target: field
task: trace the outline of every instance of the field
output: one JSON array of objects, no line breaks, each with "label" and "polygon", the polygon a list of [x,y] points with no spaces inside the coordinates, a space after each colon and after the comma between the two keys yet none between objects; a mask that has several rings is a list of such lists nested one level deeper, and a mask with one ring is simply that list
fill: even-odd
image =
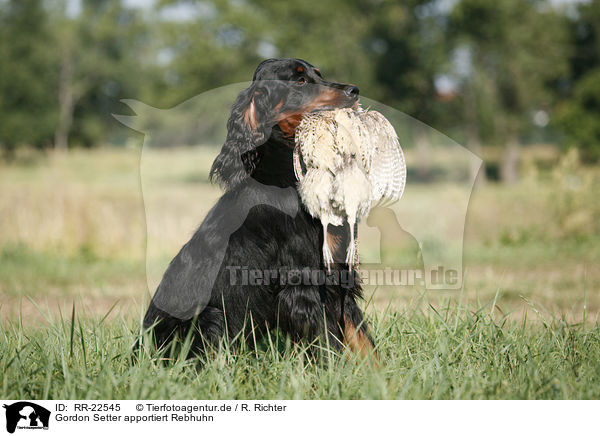
[{"label": "field", "polygon": [[[598,169],[581,167],[571,154],[561,157],[543,148],[524,152],[523,181],[509,186],[489,182],[476,188],[471,198],[465,227],[464,284],[461,290],[440,292],[413,288],[368,288],[365,304],[377,342],[380,363],[376,368],[351,356],[333,356],[325,361],[314,361],[301,345],[293,346],[276,333],[253,350],[230,351],[227,347],[201,364],[196,360],[180,360],[168,366],[159,362],[161,357],[146,350],[132,360],[131,346],[139,332],[139,322],[161,270],[190,234],[220,193],[205,181],[214,149],[183,149],[144,152],[140,173],[140,152],[133,147],[43,156],[33,152],[21,154],[14,163],[0,166],[0,377],[0,396],[4,398],[570,398],[600,398],[600,340],[598,322],[600,311],[600,205],[596,200],[600,178]],[[417,208],[423,193],[449,190],[436,182],[416,186],[409,199]],[[368,241],[361,241],[361,251],[369,252]]]},{"label": "field", "polygon": [[3,368],[0,393],[3,398],[172,399],[244,399],[267,398],[306,399],[475,399],[498,398],[529,399],[580,399],[597,398],[600,394],[598,366],[600,348],[598,327],[574,326],[558,321],[536,325],[495,320],[490,316],[491,306],[474,313],[467,308],[456,307],[447,312],[429,311],[383,313],[373,322],[381,364],[376,369],[364,361],[335,356],[324,362],[314,362],[301,346],[292,346],[277,334],[260,344],[256,351],[244,350],[233,352],[226,348],[202,362],[180,359],[168,366],[159,362],[160,357],[142,352],[140,356],[132,356],[131,347],[137,327],[135,321],[121,318],[103,322],[101,317],[94,318],[50,317],[44,327],[21,326],[19,322],[3,324],[0,364]]}]

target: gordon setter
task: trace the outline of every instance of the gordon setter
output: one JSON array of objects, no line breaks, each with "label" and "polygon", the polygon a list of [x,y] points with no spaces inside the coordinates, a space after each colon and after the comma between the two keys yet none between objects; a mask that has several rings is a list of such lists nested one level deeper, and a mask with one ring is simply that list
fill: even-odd
[{"label": "gordon setter", "polygon": [[197,351],[207,344],[217,345],[222,337],[240,338],[250,344],[271,328],[278,328],[294,340],[326,340],[333,349],[342,350],[344,345],[357,352],[369,355],[374,345],[357,304],[362,292],[357,272],[338,262],[344,260],[349,228],[331,227],[327,237],[337,263],[331,272],[325,273],[322,251],[323,229],[319,220],[314,218],[303,208],[297,192],[293,163],[294,134],[303,114],[313,111],[354,106],[358,104],[359,90],[356,86],[325,81],[319,70],[307,62],[297,59],[271,59],[262,62],[257,68],[251,85],[237,96],[228,121],[226,140],[210,171],[211,180],[219,183],[225,192],[190,239],[170,263],[145,315],[144,327],[152,330],[156,345],[162,347],[178,336],[183,337],[191,332],[194,347]]}]

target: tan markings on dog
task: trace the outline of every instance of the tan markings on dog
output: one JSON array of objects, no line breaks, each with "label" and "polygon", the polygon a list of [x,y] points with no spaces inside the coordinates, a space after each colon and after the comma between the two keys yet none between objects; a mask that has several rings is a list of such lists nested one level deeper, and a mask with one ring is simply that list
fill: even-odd
[{"label": "tan markings on dog", "polygon": [[257,130],[258,124],[256,116],[256,110],[254,102],[254,99],[252,99],[251,103],[245,111],[244,114],[244,121],[253,131]]},{"label": "tan markings on dog", "polygon": [[341,234],[335,234],[328,230],[327,235],[328,244],[333,254],[334,260],[336,260],[343,252],[345,255],[345,249],[341,244],[344,238]]},{"label": "tan markings on dog", "polygon": [[348,244],[350,240],[350,234],[349,229],[347,225],[341,226],[334,226],[330,225],[328,228],[328,243],[331,249],[333,256],[334,262],[339,263],[344,263],[345,261]]},{"label": "tan markings on dog", "polygon": [[345,324],[344,327],[344,344],[349,347],[352,352],[357,352],[364,356],[371,356],[377,359],[377,355],[374,349],[372,342],[364,332],[356,328],[353,322],[348,319],[349,318],[344,317]]},{"label": "tan markings on dog", "polygon": [[304,67],[300,66],[298,66],[296,70],[299,73],[303,73],[305,71]]},{"label": "tan markings on dog", "polygon": [[304,114],[323,107],[340,107],[345,100],[343,93],[341,91],[334,88],[325,87],[316,98],[295,112],[287,112],[282,113],[277,116],[277,122],[284,133],[287,137],[292,137],[295,135],[295,131],[301,120],[303,115]]},{"label": "tan markings on dog", "polygon": [[346,98],[342,91],[338,89],[329,87],[324,87],[319,94],[312,102],[307,105],[306,112],[310,112],[311,111],[325,106],[334,107],[340,107],[342,103],[346,102]]},{"label": "tan markings on dog", "polygon": [[298,113],[289,114],[283,119],[278,122],[278,124],[283,133],[288,137],[292,137],[295,135],[295,131],[300,122],[302,118],[303,113],[297,112]]}]

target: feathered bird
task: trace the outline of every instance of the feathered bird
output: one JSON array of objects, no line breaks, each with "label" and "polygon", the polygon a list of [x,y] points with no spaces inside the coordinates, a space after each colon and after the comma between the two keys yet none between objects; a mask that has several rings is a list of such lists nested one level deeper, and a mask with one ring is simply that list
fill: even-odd
[{"label": "feathered bird", "polygon": [[406,182],[406,165],[402,149],[395,131],[390,122],[380,113],[376,111],[363,111],[362,116],[363,123],[370,134],[370,138],[373,149],[369,174],[373,187],[373,200],[379,205],[389,205],[399,200],[403,194]]},{"label": "feathered bird", "polygon": [[359,108],[316,112],[305,115],[296,130],[294,157],[294,168],[299,181],[298,186],[303,203],[312,216],[320,218],[323,226],[323,257],[329,271],[334,259],[328,244],[327,229],[329,224],[339,226],[348,221],[350,229],[350,241],[347,251],[346,262],[351,269],[357,257],[357,245],[356,228],[360,219],[368,214],[373,203],[390,203],[398,200],[403,193],[406,177],[405,161],[396,133],[387,119],[380,113]]}]

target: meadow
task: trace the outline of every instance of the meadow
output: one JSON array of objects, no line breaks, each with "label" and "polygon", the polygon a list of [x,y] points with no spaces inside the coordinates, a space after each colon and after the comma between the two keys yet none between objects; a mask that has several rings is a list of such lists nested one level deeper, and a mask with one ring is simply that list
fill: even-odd
[{"label": "meadow", "polygon": [[[146,349],[134,356],[131,347],[139,333],[140,320],[163,266],[186,240],[221,192],[205,180],[215,148],[185,148],[145,151],[140,165],[140,150],[133,147],[43,155],[23,150],[13,163],[0,165],[0,398],[324,398],[600,398],[600,340],[598,322],[600,311],[600,205],[597,201],[600,170],[581,166],[573,154],[563,155],[545,147],[525,149],[522,158],[523,180],[511,186],[490,182],[477,186],[471,197],[465,226],[463,287],[454,291],[427,291],[417,288],[368,287],[364,304],[377,341],[380,364],[376,367],[354,356],[329,355],[324,362],[306,352],[306,344],[293,345],[275,332],[253,350],[233,350],[225,343],[221,351],[203,361],[179,359],[168,365],[161,364],[161,355]],[[419,193],[448,189],[434,182],[416,186],[412,200],[418,207]],[[160,216],[145,212],[161,210]]]}]

